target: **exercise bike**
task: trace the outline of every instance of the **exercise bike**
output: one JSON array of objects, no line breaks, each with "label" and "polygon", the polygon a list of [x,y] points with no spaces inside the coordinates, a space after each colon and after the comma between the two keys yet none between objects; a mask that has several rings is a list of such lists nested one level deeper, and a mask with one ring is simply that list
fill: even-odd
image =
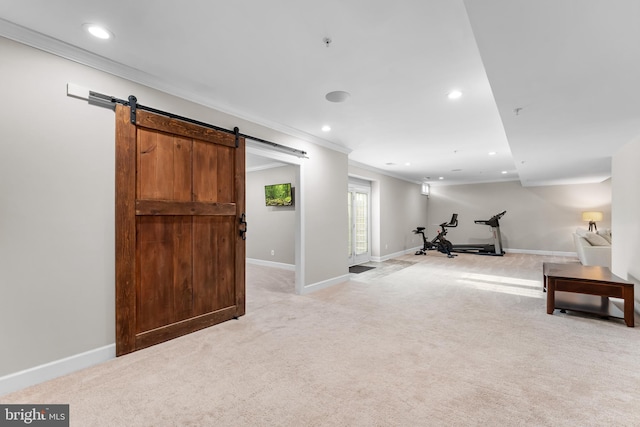
[{"label": "exercise bike", "polygon": [[423,248],[415,252],[415,255],[427,255],[427,250],[436,250],[447,255],[448,259],[458,255],[451,254],[453,244],[445,238],[447,231],[446,229],[447,223],[443,223],[439,225],[440,229],[435,237],[430,242],[424,234],[425,227],[417,227],[414,231],[413,229],[414,234],[418,234],[422,235],[423,243]]},{"label": "exercise bike", "polygon": [[[501,256],[505,253],[503,249],[500,230],[499,219],[505,215],[506,210],[493,216],[488,220],[475,220],[475,224],[489,225],[492,229],[493,244],[452,244],[451,252],[472,253],[482,255]],[[458,223],[457,216],[459,214],[454,213],[449,223],[444,226],[447,227],[457,227]]]}]

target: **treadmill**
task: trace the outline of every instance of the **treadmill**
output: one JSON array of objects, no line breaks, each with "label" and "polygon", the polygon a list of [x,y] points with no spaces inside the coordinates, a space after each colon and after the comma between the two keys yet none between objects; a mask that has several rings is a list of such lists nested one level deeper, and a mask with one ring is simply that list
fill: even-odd
[{"label": "treadmill", "polygon": [[[499,256],[503,256],[505,252],[504,251],[502,245],[499,221],[507,211],[505,210],[493,216],[487,220],[474,220],[476,224],[488,225],[492,228],[493,244],[454,244],[450,252],[467,253],[472,253],[482,255]],[[448,228],[457,227],[458,223],[457,218],[458,214],[454,213],[449,223],[444,226]]]}]

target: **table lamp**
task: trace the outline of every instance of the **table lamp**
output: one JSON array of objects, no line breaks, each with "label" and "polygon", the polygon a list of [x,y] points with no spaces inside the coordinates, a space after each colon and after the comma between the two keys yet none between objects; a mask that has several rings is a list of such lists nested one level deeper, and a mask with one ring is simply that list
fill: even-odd
[{"label": "table lamp", "polygon": [[588,221],[589,223],[589,231],[594,232],[592,231],[597,231],[596,221],[602,221],[603,217],[603,213],[601,212],[594,211],[591,211],[587,212],[582,212],[582,220],[584,221]]}]

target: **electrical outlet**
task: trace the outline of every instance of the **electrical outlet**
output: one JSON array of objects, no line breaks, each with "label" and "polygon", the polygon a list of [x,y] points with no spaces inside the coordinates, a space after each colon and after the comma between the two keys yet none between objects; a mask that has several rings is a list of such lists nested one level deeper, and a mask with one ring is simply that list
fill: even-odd
[{"label": "electrical outlet", "polygon": [[274,256],[275,254],[275,250],[272,249],[271,252],[271,256]]}]

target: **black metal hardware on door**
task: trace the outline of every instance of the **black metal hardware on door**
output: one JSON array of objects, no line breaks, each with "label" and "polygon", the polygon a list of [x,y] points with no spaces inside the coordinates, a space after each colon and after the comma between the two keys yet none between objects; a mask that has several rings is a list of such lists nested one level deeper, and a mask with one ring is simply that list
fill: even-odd
[{"label": "black metal hardware on door", "polygon": [[242,240],[246,240],[247,225],[245,213],[242,213],[240,218],[239,219],[240,224],[245,226],[244,227],[244,228],[239,230],[240,235],[242,239]]}]

